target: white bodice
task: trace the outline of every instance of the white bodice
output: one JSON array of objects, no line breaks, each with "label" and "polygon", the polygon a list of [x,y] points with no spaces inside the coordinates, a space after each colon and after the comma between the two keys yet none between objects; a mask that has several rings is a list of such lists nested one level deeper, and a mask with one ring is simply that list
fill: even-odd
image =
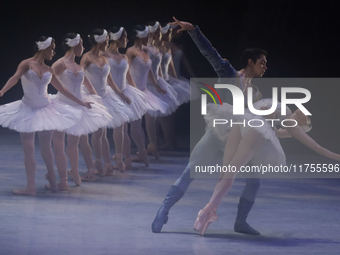
[{"label": "white bodice", "polygon": [[109,63],[110,67],[110,71],[113,79],[116,84],[119,88],[119,89],[123,91],[126,89],[126,85],[127,83],[126,78],[129,67],[129,66],[128,62],[124,59],[121,60],[119,64],[113,59],[112,58],[108,58]]},{"label": "white bodice", "polygon": [[171,54],[168,52],[167,52],[162,55],[162,57],[161,66],[163,74],[164,79],[167,81],[169,80],[169,73],[168,75],[169,66],[171,59]]},{"label": "white bodice", "polygon": [[[81,71],[76,74],[69,70],[70,69],[65,69],[62,73],[58,75],[58,78],[64,87],[66,88],[75,96],[80,100],[82,100],[83,99],[81,91],[81,86],[84,80],[84,71]],[[76,105],[77,103],[69,99],[62,94],[62,93],[58,92],[56,97],[60,100],[72,105]]]},{"label": "white bodice", "polygon": [[47,88],[52,78],[52,74],[49,71],[45,72],[41,78],[33,70],[29,69],[26,73],[22,75],[21,80],[23,90],[24,94],[22,101],[23,102],[31,107],[35,108],[39,108],[47,106],[51,102],[47,92]]},{"label": "white bodice", "polygon": [[145,62],[141,57],[137,56],[132,60],[130,67],[131,74],[134,81],[135,81],[136,85],[139,89],[143,91],[146,89],[148,76],[152,64],[150,63],[152,62],[149,58],[147,62]]},{"label": "white bodice", "polygon": [[85,73],[87,77],[88,78],[95,89],[98,95],[102,97],[106,95],[107,93],[107,78],[109,74],[110,70],[110,64],[105,64],[102,69],[96,65],[92,63],[85,69]]}]

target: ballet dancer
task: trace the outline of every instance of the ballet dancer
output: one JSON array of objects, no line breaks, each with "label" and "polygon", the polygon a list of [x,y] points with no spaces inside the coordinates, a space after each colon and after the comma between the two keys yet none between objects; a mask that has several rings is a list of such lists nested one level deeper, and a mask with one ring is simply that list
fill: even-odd
[{"label": "ballet dancer", "polygon": [[[219,127],[213,129],[219,139],[226,139],[226,134],[228,138],[224,152],[223,161],[224,166],[230,165],[239,170],[241,166],[245,166],[249,161],[253,166],[265,165],[269,164],[273,166],[286,164],[284,152],[277,137],[273,131],[271,126],[264,118],[249,113],[238,118],[233,115],[231,105],[226,103],[217,109],[215,106],[209,104],[207,108],[208,113],[205,118],[209,126],[212,127],[213,118],[221,117],[226,118],[230,117],[234,119],[246,119],[254,117],[263,119],[265,123],[263,127],[254,127],[235,125],[231,128],[230,135],[228,135],[230,127]],[[321,146],[304,132],[308,130],[308,120],[299,109],[293,115],[287,106],[287,115],[281,117],[280,113],[281,107],[279,103],[276,113],[276,118],[282,121],[286,118],[285,125],[287,126],[284,131],[288,132],[289,136],[294,137],[309,148],[321,155],[335,160],[340,161],[340,155],[329,151]],[[216,212],[219,205],[224,197],[233,185],[234,180],[237,175],[237,171],[234,173],[222,173],[209,202],[199,213],[194,225],[194,229],[199,232],[200,236],[204,234],[210,223],[217,221],[218,219]],[[261,99],[257,104],[270,108],[272,101],[271,99],[266,99],[263,104]],[[293,119],[297,121],[298,125],[294,126],[296,124]],[[257,108],[255,102],[254,107]],[[300,125],[304,126],[301,129]]]},{"label": "ballet dancer", "polygon": [[[258,101],[262,96],[260,92],[251,82],[253,77],[262,77],[267,68],[266,51],[259,49],[249,49],[245,50],[241,57],[243,68],[238,72],[232,67],[228,60],[222,58],[206,37],[202,34],[197,26],[193,26],[191,23],[180,21],[174,18],[175,22],[169,24],[181,26],[178,32],[187,31],[201,52],[207,59],[213,67],[219,78],[227,78],[234,77],[241,81],[237,84],[244,93],[248,87],[252,86],[254,91],[253,98],[253,102]],[[211,128],[208,128],[203,136],[194,148],[190,156],[189,162],[182,174],[170,189],[158,211],[151,227],[154,233],[159,233],[168,220],[168,214],[171,207],[181,199],[194,178],[190,178],[190,166],[204,165],[213,160],[219,151],[223,151],[226,143],[220,140],[213,133]],[[233,229],[237,232],[254,235],[259,235],[260,233],[249,225],[246,221],[248,215],[253,205],[259,188],[261,183],[259,178],[246,178],[246,185],[242,193],[239,201],[237,215]],[[223,102],[231,102],[230,96],[225,94],[221,94]]]},{"label": "ballet dancer", "polygon": [[[123,91],[130,99],[132,103],[127,106],[130,108],[134,115],[132,119],[130,119],[131,123],[131,132],[135,133],[135,129],[141,125],[137,120],[141,120],[143,116],[148,110],[145,94],[138,89],[130,74],[128,59],[126,55],[119,53],[119,48],[126,48],[128,40],[125,28],[121,27],[113,27],[109,30],[110,40],[110,44],[104,54],[108,59],[112,78],[122,92]],[[117,165],[120,171],[124,171],[126,169],[132,169],[132,165],[130,153],[131,148],[131,144],[128,132],[128,123],[124,123],[121,127],[115,128],[113,135],[116,150],[116,154],[113,158]],[[122,160],[122,153],[124,157],[124,164]]]},{"label": "ballet dancer", "polygon": [[[155,142],[157,142],[155,128],[155,118],[160,115],[166,113],[168,109],[168,104],[163,101],[149,90],[147,86],[148,77],[150,82],[154,85],[159,94],[166,94],[167,92],[161,88],[154,76],[151,69],[152,62],[148,54],[143,47],[147,45],[149,33],[149,27],[142,25],[138,25],[133,28],[131,35],[134,40],[134,45],[127,49],[126,55],[128,58],[132,77],[138,89],[140,89],[145,95],[147,104],[149,109],[145,116],[146,129],[150,142],[148,148],[153,151],[156,157],[159,157],[157,148]],[[136,121],[135,129],[131,131],[131,135],[137,146],[138,150],[138,155],[135,161],[144,162],[146,166],[149,164],[147,153],[145,147],[145,136],[141,125],[142,119]]]},{"label": "ballet dancer", "polygon": [[[78,148],[80,139],[82,139],[82,148],[83,156],[89,172],[93,172],[92,154],[92,150],[88,142],[88,134],[96,131],[100,128],[105,128],[112,119],[112,117],[109,113],[107,108],[101,104],[96,102],[101,99],[97,94],[94,88],[84,74],[84,70],[75,62],[75,56],[80,57],[84,51],[83,41],[79,34],[71,33],[67,33],[63,39],[62,46],[66,54],[53,64],[52,68],[63,86],[67,88],[75,96],[80,100],[84,99],[94,102],[91,109],[87,109],[76,105],[62,94],[59,92],[54,98],[60,102],[68,104],[82,111],[82,116],[76,125],[63,131],[54,131],[53,136],[53,143],[57,166],[60,178],[60,182],[58,184],[59,190],[68,190],[67,177],[67,166],[66,157],[64,149],[65,131],[67,135],[67,145],[66,152],[70,163],[71,169],[68,173],[72,178],[77,186],[81,185],[81,180],[78,167],[79,163],[79,150]],[[86,97],[82,91],[82,83],[92,95]],[[58,141],[63,142],[60,146]]]},{"label": "ballet dancer", "polygon": [[[85,74],[95,89],[98,95],[102,97],[103,104],[109,109],[109,113],[112,115],[113,119],[107,126],[109,128],[114,128],[121,127],[126,122],[133,118],[133,112],[127,107],[125,103],[130,104],[131,102],[129,98],[120,90],[114,82],[110,73],[110,66],[107,58],[103,55],[108,45],[109,35],[105,29],[94,29],[89,36],[89,41],[92,46],[91,50],[83,55],[80,65],[85,71]],[[95,165],[98,171],[101,176],[109,175],[113,175],[113,168],[110,157],[110,149],[106,134],[106,128],[102,128],[92,134],[92,144],[95,156]],[[90,181],[95,179],[94,173],[89,173],[88,171],[87,175],[82,177],[82,179]],[[104,167],[102,167],[102,158],[104,161]]]},{"label": "ballet dancer", "polygon": [[43,36],[38,38],[35,44],[35,55],[31,58],[23,60],[19,65],[14,75],[7,81],[5,85],[0,91],[0,98],[21,79],[24,95],[22,99],[2,106],[0,108],[0,125],[19,132],[23,147],[24,153],[24,161],[27,178],[27,187],[23,189],[14,189],[13,193],[17,195],[36,195],[35,182],[36,161],[34,157],[35,145],[35,133],[38,132],[41,154],[46,165],[48,173],[45,176],[54,192],[58,192],[58,187],[54,171],[53,153],[51,146],[52,135],[54,130],[62,131],[75,125],[81,117],[81,111],[73,107],[63,104],[51,100],[47,92],[47,86],[50,83],[61,93],[71,100],[84,107],[91,109],[91,103],[80,100],[62,86],[55,74],[53,69],[44,63],[45,60],[51,60],[55,53],[55,43],[53,38]]}]

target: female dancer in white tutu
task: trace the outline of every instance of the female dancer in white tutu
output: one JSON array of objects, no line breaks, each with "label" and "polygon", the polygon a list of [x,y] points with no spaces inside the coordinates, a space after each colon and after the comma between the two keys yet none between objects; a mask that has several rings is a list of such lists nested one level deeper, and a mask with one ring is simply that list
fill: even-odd
[{"label": "female dancer in white tutu", "polygon": [[[340,155],[329,151],[321,146],[305,133],[308,129],[304,129],[308,123],[306,116],[299,110],[295,111],[293,115],[287,107],[287,116],[280,115],[280,103],[275,113],[276,115],[275,119],[285,120],[286,129],[273,132],[270,124],[264,118],[248,113],[244,116],[234,118],[231,105],[226,103],[222,106],[208,105],[208,112],[206,119],[208,126],[213,127],[213,119],[220,118],[228,119],[229,117],[235,119],[255,119],[263,118],[265,125],[261,127],[254,127],[235,125],[231,128],[226,125],[218,125],[213,128],[216,135],[222,140],[228,137],[223,160],[223,165],[228,166],[234,166],[239,170],[241,166],[245,166],[249,162],[253,165],[286,165],[285,155],[279,142],[277,137],[291,136],[297,139],[305,145],[319,154],[332,159],[340,161]],[[228,192],[232,186],[238,171],[234,173],[223,173],[216,186],[212,196],[209,202],[199,213],[193,229],[203,235],[210,223],[218,220],[216,211],[224,196]],[[271,99],[263,99],[254,104],[255,108],[271,108],[272,103]],[[292,119],[295,119],[299,125],[293,126],[297,123]]]},{"label": "female dancer in white tutu", "polygon": [[[149,79],[155,87],[155,90],[160,94],[166,94],[167,92],[160,87],[151,70],[151,66],[152,62],[148,54],[143,47],[147,45],[149,31],[148,27],[141,25],[136,25],[132,31],[132,36],[134,40],[134,44],[132,47],[128,48],[126,54],[128,58],[130,66],[131,75],[137,86],[145,95],[149,110],[145,116],[146,128],[150,142],[149,147],[156,153],[158,153],[155,123],[155,118],[161,114],[165,114],[167,111],[168,105],[158,97],[148,90],[147,83],[147,79]],[[143,162],[148,166],[148,158],[145,147],[145,138],[141,123],[142,119],[137,120],[139,128],[133,131],[131,134],[138,148],[138,156],[137,160]]]},{"label": "female dancer in white tutu", "polygon": [[[64,87],[65,87],[78,98],[82,100],[84,96],[81,85],[84,84],[85,86],[92,95],[84,98],[88,100],[96,102],[91,105],[92,109],[88,109],[76,105],[62,94],[58,93],[55,98],[61,103],[66,103],[82,111],[82,117],[76,125],[70,128],[66,129],[67,137],[67,147],[66,152],[68,156],[71,168],[69,174],[77,185],[81,185],[81,180],[78,167],[79,163],[79,152],[78,147],[80,139],[82,140],[81,145],[84,159],[88,168],[88,172],[94,172],[92,160],[92,151],[88,141],[88,134],[96,131],[100,128],[106,127],[111,120],[112,122],[112,117],[109,113],[107,108],[100,103],[97,102],[100,98],[91,84],[84,74],[84,70],[75,62],[75,56],[80,57],[83,52],[83,41],[79,34],[69,33],[63,38],[62,46],[65,51],[65,55],[53,64],[52,68]],[[64,150],[65,132],[55,131],[53,135],[53,142],[55,155],[63,159],[56,162],[57,163],[60,179],[59,190],[68,190],[67,179],[67,168],[66,156]],[[58,141],[62,141],[62,145],[58,146]]]},{"label": "female dancer in white tutu", "polygon": [[[107,128],[115,128],[120,127],[134,117],[133,112],[125,105],[131,103],[130,99],[120,90],[114,82],[110,73],[110,66],[107,58],[103,54],[107,48],[108,44],[109,36],[105,29],[95,29],[90,33],[89,41],[92,46],[91,50],[83,55],[80,64],[84,69],[86,75],[95,89],[98,95],[102,97],[102,102],[108,109],[113,118],[113,120],[108,124]],[[96,158],[95,163],[97,169],[102,176],[113,174],[113,167],[111,163],[109,142],[108,142],[106,134],[106,129],[100,129],[92,135],[92,145],[94,148],[94,153]],[[87,176],[82,177],[83,180],[91,180],[95,177],[93,173],[88,173]],[[102,168],[102,157],[104,160],[105,166]]]},{"label": "female dancer in white tutu", "polygon": [[2,106],[0,108],[0,125],[20,132],[20,135],[24,151],[24,160],[27,177],[27,187],[23,189],[14,189],[13,193],[19,195],[36,195],[35,180],[36,162],[34,156],[35,144],[34,146],[35,132],[38,132],[39,139],[41,150],[41,155],[46,165],[48,173],[45,175],[53,191],[58,191],[54,169],[53,155],[51,145],[53,130],[62,131],[75,125],[81,116],[81,110],[62,104],[57,103],[50,99],[47,93],[47,86],[50,83],[59,91],[67,97],[82,106],[89,108],[91,103],[82,101],[75,97],[60,83],[52,69],[43,62],[46,60],[51,60],[54,54],[55,43],[52,37],[40,37],[36,43],[35,48],[36,53],[33,57],[22,61],[19,65],[16,72],[7,82],[0,92],[0,97],[21,79],[24,95],[22,99]]},{"label": "female dancer in white tutu", "polygon": [[[162,37],[161,31],[161,27],[158,21],[154,23],[156,24],[149,26],[150,36],[149,43],[146,49],[152,61],[152,70],[155,77],[158,83],[167,93],[166,95],[158,93],[154,88],[149,81],[148,86],[151,91],[157,96],[161,99],[168,104],[168,108],[167,112],[163,116],[169,115],[176,111],[176,110],[180,104],[179,100],[177,98],[177,93],[171,85],[164,80],[162,71],[161,67],[162,55],[158,48],[156,46],[160,41]],[[149,145],[148,146],[148,151],[152,153],[157,159],[158,157],[157,139],[156,141]],[[161,127],[165,128],[166,132],[164,132],[167,136],[168,132],[168,121],[160,119]]]},{"label": "female dancer in white tutu", "polygon": [[[126,48],[128,40],[125,28],[121,27],[112,27],[109,32],[110,36],[110,44],[104,55],[108,58],[108,60],[112,77],[117,86],[130,98],[131,102],[128,106],[134,114],[133,119],[130,119],[131,123],[131,132],[136,134],[136,129],[139,129],[140,123],[136,120],[141,120],[144,114],[147,112],[148,108],[145,94],[139,90],[133,80],[129,69],[129,65],[127,56],[119,53],[119,48]],[[130,157],[131,142],[127,131],[128,127],[127,122],[123,126],[114,129],[113,135],[115,144],[116,152],[115,156],[113,158],[117,165],[120,171],[124,171],[125,169],[132,169],[131,156]],[[125,160],[123,164],[122,157],[122,152]]]}]

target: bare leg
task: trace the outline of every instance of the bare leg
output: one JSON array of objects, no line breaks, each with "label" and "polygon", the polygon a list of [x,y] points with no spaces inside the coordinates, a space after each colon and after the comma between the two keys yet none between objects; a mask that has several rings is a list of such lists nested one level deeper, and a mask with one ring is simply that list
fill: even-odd
[{"label": "bare leg", "polygon": [[[241,135],[239,126],[234,126],[231,131],[225,150],[223,161],[223,165],[228,165],[235,166],[238,171],[242,165],[243,166],[246,165],[249,161],[261,147],[264,143],[265,139],[254,130],[252,129],[248,131],[242,139],[240,139]],[[217,219],[216,211],[224,196],[228,192],[232,186],[237,173],[237,171],[234,173],[223,173],[216,186],[213,194],[208,204],[200,211],[194,227],[196,231],[203,235],[210,223],[216,221]]]},{"label": "bare leg", "polygon": [[65,134],[64,132],[54,131],[53,134],[53,146],[55,158],[56,163],[58,172],[60,178],[60,182],[58,186],[60,190],[68,190],[67,173],[67,160],[66,155],[64,150],[65,146]]},{"label": "bare leg", "polygon": [[149,151],[154,155],[155,159],[159,159],[159,154],[157,144],[156,124],[156,117],[154,117],[150,116],[147,112],[145,115],[146,128],[149,139],[149,144],[147,147],[148,151]]},{"label": "bare leg", "polygon": [[94,160],[95,166],[97,168],[98,172],[102,173],[102,137],[104,132],[104,128],[100,128],[92,134],[91,141],[93,150],[95,157],[95,162]]},{"label": "bare leg", "polygon": [[111,163],[110,151],[110,147],[109,142],[107,138],[107,129],[104,129],[102,136],[102,154],[104,162],[104,167],[103,167],[101,175],[104,176],[106,175],[111,176],[113,175],[113,166]]},{"label": "bare leg", "polygon": [[69,172],[70,175],[73,179],[75,183],[75,184],[79,186],[81,183],[81,179],[79,175],[79,151],[78,147],[79,143],[79,136],[75,136],[68,134],[67,135],[67,147],[66,152],[68,156],[71,168],[71,169]]},{"label": "bare leg", "polygon": [[79,141],[80,149],[81,151],[86,165],[88,170],[86,175],[81,177],[82,180],[85,181],[95,181],[95,174],[94,165],[92,159],[92,150],[89,143],[88,136],[89,135],[82,135],[80,138],[80,143]]},{"label": "bare leg", "polygon": [[51,148],[53,131],[40,131],[42,132],[38,132],[40,148],[41,155],[45,163],[48,172],[45,176],[48,181],[49,181],[50,187],[54,192],[58,192],[58,186],[56,182],[56,177],[54,171],[54,161],[52,147]]},{"label": "bare leg", "polygon": [[115,155],[112,157],[113,159],[116,163],[118,167],[118,168],[121,172],[125,171],[125,166],[123,161],[122,160],[122,154],[124,142],[125,137],[124,136],[124,123],[123,125],[114,129],[113,134],[113,138],[115,145]]},{"label": "bare leg", "polygon": [[128,134],[128,123],[125,123],[124,126],[124,137],[123,150],[123,154],[125,161],[125,168],[126,170],[130,170],[132,169],[131,154],[130,155],[131,147],[131,143],[130,138]]},{"label": "bare leg", "polygon": [[176,145],[175,125],[175,113],[172,113],[172,114],[168,116],[160,117],[159,120],[163,133],[165,140],[165,144],[162,146],[160,146],[161,149],[166,150],[171,150],[175,149]]},{"label": "bare leg", "polygon": [[27,187],[24,189],[13,189],[13,193],[19,195],[34,195],[36,194],[35,185],[35,180],[36,162],[34,156],[35,147],[34,143],[35,133],[20,133],[20,136],[22,143],[24,154],[24,161],[27,178]]},{"label": "bare leg", "polygon": [[149,162],[147,154],[145,147],[145,135],[142,126],[142,118],[131,123],[131,136],[135,143],[138,149],[138,158],[133,160],[136,161],[140,161],[144,162],[147,167],[149,164]]}]

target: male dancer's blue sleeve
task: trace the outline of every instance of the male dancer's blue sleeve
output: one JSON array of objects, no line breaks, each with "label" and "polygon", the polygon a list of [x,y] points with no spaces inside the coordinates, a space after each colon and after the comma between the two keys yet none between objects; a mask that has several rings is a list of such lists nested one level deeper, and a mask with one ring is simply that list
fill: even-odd
[{"label": "male dancer's blue sleeve", "polygon": [[212,45],[210,42],[203,34],[200,30],[198,26],[197,27],[196,25],[194,30],[187,31],[199,49],[202,54],[210,63],[213,67],[219,78],[229,78],[236,77],[237,71],[233,68],[228,60],[222,58],[217,51]]}]

